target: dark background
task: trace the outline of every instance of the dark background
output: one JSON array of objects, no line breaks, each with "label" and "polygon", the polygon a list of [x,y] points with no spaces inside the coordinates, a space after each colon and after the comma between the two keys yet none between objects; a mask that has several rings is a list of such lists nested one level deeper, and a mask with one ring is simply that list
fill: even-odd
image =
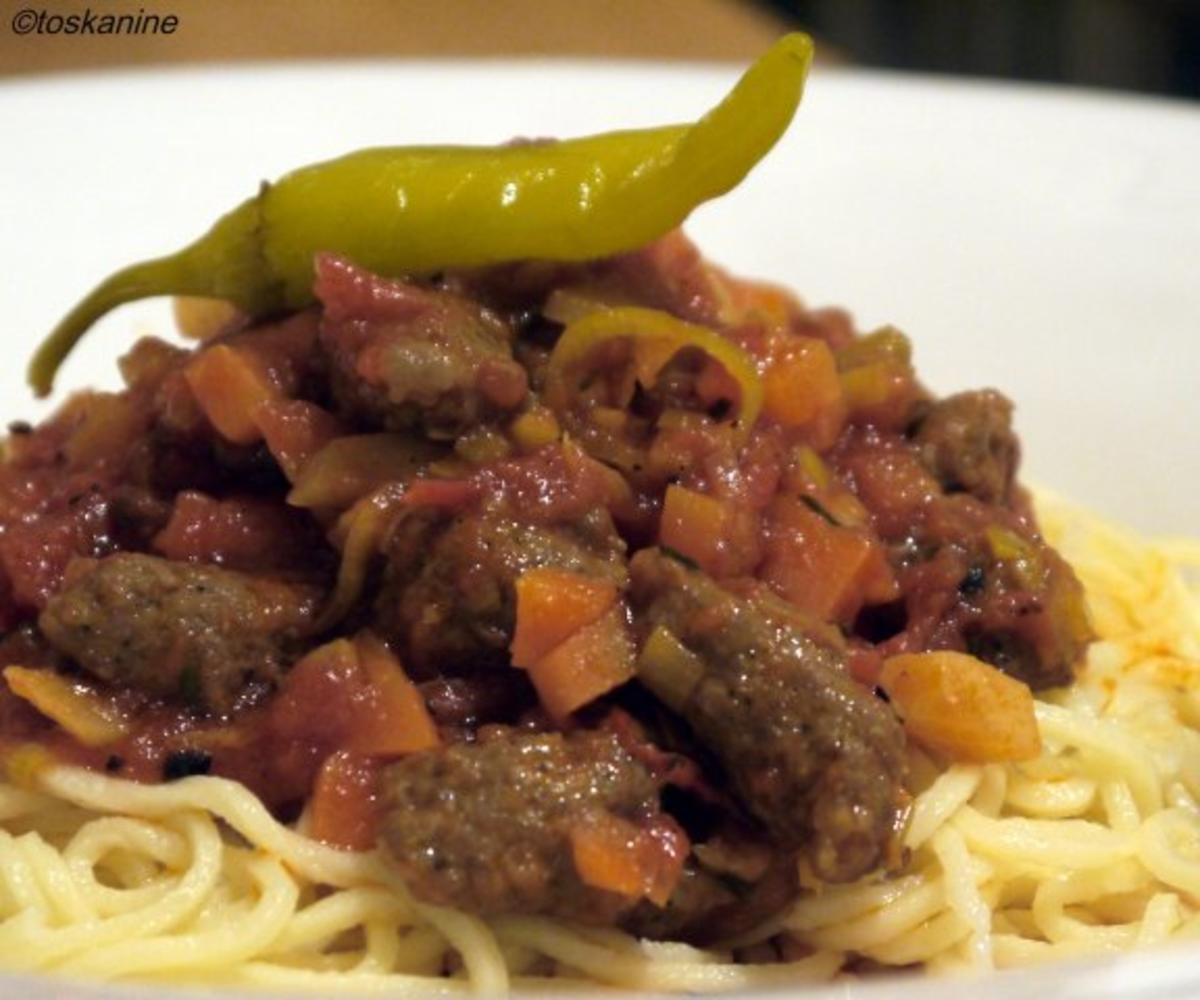
[{"label": "dark background", "polygon": [[848,62],[859,65],[1076,84],[1200,98],[1200,0],[760,0],[765,7],[805,27],[841,50]]}]

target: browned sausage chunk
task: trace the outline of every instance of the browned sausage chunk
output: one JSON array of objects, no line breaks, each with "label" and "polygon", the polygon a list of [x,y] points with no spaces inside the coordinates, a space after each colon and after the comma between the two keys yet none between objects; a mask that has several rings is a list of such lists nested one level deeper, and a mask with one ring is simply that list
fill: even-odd
[{"label": "browned sausage chunk", "polygon": [[574,870],[570,830],[608,813],[636,822],[651,818],[658,809],[657,786],[645,768],[622,749],[613,735],[596,732],[534,734],[508,731],[476,744],[460,744],[411,756],[387,767],[381,777],[383,843],[417,898],[486,916],[509,913],[542,914],[607,925],[636,902],[583,884]]},{"label": "browned sausage chunk", "polygon": [[595,511],[573,525],[536,525],[524,523],[498,511],[465,513],[439,529],[415,519],[399,528],[390,546],[387,582],[377,603],[378,629],[386,635],[400,637],[407,651],[406,663],[422,674],[482,664],[506,657],[515,621],[515,580],[528,569],[551,566],[625,584],[624,548],[605,511]]},{"label": "browned sausage chunk", "polygon": [[451,439],[489,419],[520,407],[528,392],[526,371],[512,358],[512,331],[496,316],[469,299],[402,281],[378,277],[337,258],[326,256],[318,260],[316,290],[325,305],[320,337],[331,361],[332,388],[342,414],[353,422],[396,429],[420,428],[432,438]]},{"label": "browned sausage chunk", "polygon": [[1019,444],[1011,424],[1013,404],[1004,396],[994,390],[966,391],[936,402],[918,428],[916,438],[923,461],[948,491],[966,491],[988,503],[1006,503],[1010,495],[1019,458]]},{"label": "browned sausage chunk", "polygon": [[631,563],[634,605],[643,630],[664,626],[701,660],[703,670],[680,709],[699,741],[717,757],[742,805],[765,826],[777,846],[801,851],[818,877],[833,882],[850,881],[880,864],[893,832],[905,769],[903,731],[890,709],[846,674],[836,640],[768,593],[740,598],[658,550],[643,550]]},{"label": "browned sausage chunk", "polygon": [[313,613],[316,595],[309,589],[257,578],[209,566],[173,562],[150,555],[116,554],[93,563],[51,600],[39,618],[40,629],[54,646],[96,677],[159,697],[174,699],[214,712],[229,712],[244,693],[273,684],[291,661],[298,635]]}]

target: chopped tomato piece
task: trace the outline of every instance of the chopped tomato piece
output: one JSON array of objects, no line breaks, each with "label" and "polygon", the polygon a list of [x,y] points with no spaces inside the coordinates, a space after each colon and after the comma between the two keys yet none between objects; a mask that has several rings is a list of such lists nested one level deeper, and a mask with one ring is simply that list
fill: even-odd
[{"label": "chopped tomato piece", "polygon": [[184,491],[177,495],[169,522],[153,539],[151,548],[172,560],[206,562],[261,572],[275,568],[300,567],[311,562],[313,534],[302,514],[280,503],[258,498],[240,497],[219,500],[195,491]]},{"label": "chopped tomato piece", "polygon": [[375,638],[363,635],[353,642],[341,638],[311,651],[291,669],[271,707],[271,725],[279,735],[309,742],[327,752],[343,748],[365,756],[393,757],[435,747],[440,739],[423,699],[390,652]]},{"label": "chopped tomato piece", "polygon": [[348,748],[360,754],[380,756],[397,756],[432,748],[441,743],[438,731],[421,694],[405,673],[399,661],[382,642],[369,634],[363,634],[356,641],[361,663],[372,692],[369,708],[360,713],[347,744]]},{"label": "chopped tomato piece", "polygon": [[369,758],[347,751],[340,751],[328,756],[318,773],[309,804],[310,829],[313,837],[333,846],[354,851],[368,851],[375,843],[379,809],[376,790],[377,765]]}]

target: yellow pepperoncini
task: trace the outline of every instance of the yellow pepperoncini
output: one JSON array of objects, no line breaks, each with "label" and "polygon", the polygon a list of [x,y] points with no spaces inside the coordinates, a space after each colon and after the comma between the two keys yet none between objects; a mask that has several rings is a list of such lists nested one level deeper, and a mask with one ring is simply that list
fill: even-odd
[{"label": "yellow pepperoncini", "polygon": [[47,395],[62,361],[96,319],[124,302],[157,295],[191,295],[227,300],[252,317],[311,304],[313,257],[321,251],[336,252],[381,275],[420,274],[448,268],[473,267],[523,259],[584,260],[637,248],[678,226],[698,205],[733,188],[778,140],[795,114],[812,56],[812,41],[806,34],[787,34],[750,67],[726,98],[696,123],[603,134],[569,140],[486,147],[411,147],[366,149],[289,173],[218,220],[208,233],[175,254],[125,267],[104,280],[61,321],[35,353],[28,380],[39,395]]}]

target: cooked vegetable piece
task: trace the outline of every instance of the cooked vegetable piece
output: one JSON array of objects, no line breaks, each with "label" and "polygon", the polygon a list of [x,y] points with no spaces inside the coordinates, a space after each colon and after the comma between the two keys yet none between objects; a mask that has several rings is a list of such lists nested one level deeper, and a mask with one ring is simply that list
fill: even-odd
[{"label": "cooked vegetable piece", "polygon": [[658,550],[642,550],[631,562],[635,617],[647,632],[663,626],[704,665],[704,673],[685,697],[680,712],[702,744],[718,758],[739,801],[765,826],[777,846],[801,850],[814,873],[825,881],[851,881],[882,862],[893,834],[905,771],[903,732],[888,707],[854,682],[845,671],[839,637],[767,593],[740,598]]},{"label": "cooked vegetable piece", "polygon": [[3,677],[9,689],[63,729],[85,746],[98,747],[115,742],[130,732],[130,721],[113,703],[77,682],[73,682],[51,669],[33,669],[16,665],[3,668]]},{"label": "cooked vegetable piece", "polygon": [[735,511],[730,503],[672,483],[665,492],[659,531],[659,544],[688,558],[712,575],[720,575],[730,559],[729,548],[731,544]]},{"label": "cooked vegetable piece", "polygon": [[597,620],[575,632],[528,667],[528,673],[543,706],[554,720],[566,720],[570,714],[632,678],[634,674],[634,652],[632,640],[628,633],[623,604],[613,606]]},{"label": "cooked vegetable piece", "polygon": [[190,489],[176,495],[169,521],[152,539],[151,546],[155,552],[173,561],[214,563],[232,569],[259,572],[310,570],[321,565],[324,546],[315,525],[304,512],[293,510],[281,502],[255,497],[232,497],[218,499]]},{"label": "cooked vegetable piece", "polygon": [[[734,343],[708,328],[684,322],[660,311],[638,307],[625,307],[590,313],[568,326],[555,344],[546,373],[545,400],[561,416],[579,409],[579,390],[591,380],[610,345],[628,342],[632,347],[632,380],[626,380],[612,404],[623,410],[630,402],[635,382],[645,388],[652,388],[660,373],[675,356],[686,350],[700,351],[719,364],[737,388],[735,425],[744,438],[757,419],[762,405],[762,385],[752,358]],[[581,418],[589,417],[586,406]]]},{"label": "cooked vegetable piece", "polygon": [[313,625],[314,631],[322,632],[343,620],[362,596],[371,563],[381,547],[391,528],[402,515],[406,497],[405,492],[399,484],[386,484],[359,500],[338,519],[337,532],[341,539],[342,555],[334,588]]},{"label": "cooked vegetable piece", "polygon": [[594,622],[613,606],[617,598],[617,588],[610,579],[599,579],[552,567],[539,567],[524,572],[516,581],[516,622],[510,649],[513,665],[520,667],[529,667],[576,632]]},{"label": "cooked vegetable piece", "polygon": [[573,140],[480,148],[369,149],[292,172],[219,220],[205,236],[174,255],[130,266],[106,279],[69,313],[41,346],[30,365],[29,380],[39,394],[47,394],[63,358],[97,318],[122,303],[152,295],[187,294],[227,299],[254,316],[310,303],[313,255],[332,250],[383,274],[417,273],[530,258],[584,260],[638,247],[678,225],[697,205],[732,188],[777,141],[796,111],[812,54],[812,42],[805,34],[789,34],[780,40],[746,72],[724,101],[693,125],[612,133]]},{"label": "cooked vegetable piece", "polygon": [[385,645],[367,632],[359,636],[355,643],[360,663],[371,690],[370,704],[364,708],[348,743],[348,749],[364,755],[386,757],[402,755],[432,748],[441,742],[436,726],[420,693],[405,673],[401,664]]},{"label": "cooked vegetable piece", "polygon": [[250,355],[226,344],[214,344],[197,355],[187,366],[185,377],[206,417],[225,439],[235,444],[253,444],[263,436],[257,419],[258,410],[265,404],[278,401],[279,391]]},{"label": "cooked vegetable piece", "polygon": [[573,863],[582,882],[593,888],[606,890],[635,899],[644,897],[660,908],[666,905],[679,882],[687,855],[687,839],[683,831],[668,820],[648,829],[609,813],[598,813],[569,832]]},{"label": "cooked vegetable piece", "polygon": [[177,563],[146,555],[121,552],[83,567],[49,603],[39,618],[39,627],[54,646],[99,679],[215,712],[229,712],[243,695],[278,682],[312,617],[316,597],[311,589],[197,564]]},{"label": "cooked vegetable piece", "polygon": [[558,441],[561,434],[561,429],[556,419],[551,411],[539,405],[523,413],[512,422],[509,432],[515,444],[524,452],[532,452]]},{"label": "cooked vegetable piece", "polygon": [[102,456],[121,455],[145,433],[150,422],[147,408],[137,400],[123,394],[94,392],[88,392],[75,397],[73,402],[77,403],[77,424],[62,449],[70,468],[85,468]]},{"label": "cooked vegetable piece", "polygon": [[857,337],[837,350],[835,356],[837,368],[842,371],[877,363],[892,363],[902,367],[910,365],[912,357],[911,343],[906,335],[893,327],[883,327],[871,333]]},{"label": "cooked vegetable piece", "polygon": [[831,440],[836,437],[843,411],[842,393],[832,352],[824,342],[815,338],[795,337],[789,340],[786,347],[771,361],[763,377],[764,411],[769,418],[786,427],[793,428],[812,427],[819,419],[831,423],[828,433]]},{"label": "cooked vegetable piece", "polygon": [[664,625],[657,625],[646,640],[639,655],[636,666],[638,679],[674,712],[682,713],[688,704],[690,697],[706,674],[706,668],[703,660],[689,649]]},{"label": "cooked vegetable piece", "polygon": [[381,433],[340,437],[331,441],[311,457],[296,478],[287,502],[295,507],[314,508],[345,508],[373,490],[389,482],[407,482],[427,464],[446,453],[444,449],[406,435]]},{"label": "cooked vegetable piece", "polygon": [[782,497],[773,502],[768,515],[768,524],[772,540],[761,574],[780,595],[801,609],[823,620],[849,623],[865,603],[882,603],[899,597],[899,590],[882,548],[867,532],[834,524],[801,500]]},{"label": "cooked vegetable piece", "polygon": [[267,447],[289,480],[295,483],[308,460],[334,439],[342,435],[342,429],[336,418],[329,412],[310,402],[302,400],[281,400],[265,404],[257,410],[256,419]]},{"label": "cooked vegetable piece", "polygon": [[190,296],[177,296],[173,302],[173,312],[176,325],[180,333],[185,337],[196,340],[208,340],[235,329],[245,324],[247,318],[234,304],[218,299]]},{"label": "cooked vegetable piece", "polygon": [[897,655],[885,661],[879,681],[896,707],[911,738],[955,761],[982,763],[1028,760],[1038,756],[1041,747],[1030,688],[973,656],[947,651]]},{"label": "cooked vegetable piece", "polygon": [[375,844],[379,809],[377,795],[378,766],[369,758],[351,751],[337,751],[326,758],[319,771],[308,803],[309,831],[312,837],[339,848],[357,851],[369,850]]}]

